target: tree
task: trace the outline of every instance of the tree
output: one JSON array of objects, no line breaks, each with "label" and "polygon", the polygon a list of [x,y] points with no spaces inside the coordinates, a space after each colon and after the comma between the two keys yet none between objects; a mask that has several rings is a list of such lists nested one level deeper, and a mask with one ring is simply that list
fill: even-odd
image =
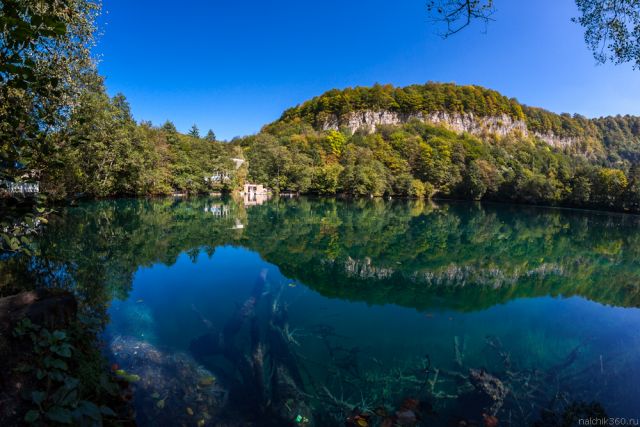
[{"label": "tree", "polygon": [[43,190],[56,199],[80,193],[96,197],[102,197],[117,194],[136,194],[139,174],[145,169],[142,164],[143,148],[139,139],[136,124],[131,115],[130,107],[124,96],[120,94],[110,99],[101,84],[91,90],[84,91],[70,117],[67,128],[53,138],[54,151],[51,156],[41,158],[42,169],[46,171],[43,177]]},{"label": "tree", "polygon": [[427,194],[427,190],[425,184],[411,175],[407,173],[403,173],[395,177],[393,184],[393,194],[397,196],[409,197],[414,198],[423,198]]},{"label": "tree", "polygon": [[493,0],[432,0],[427,3],[427,11],[433,16],[435,21],[440,21],[446,23],[446,31],[440,35],[446,38],[457,33],[471,24],[475,20],[481,20],[485,25],[492,19],[491,17],[495,11]]},{"label": "tree", "polygon": [[[92,76],[95,66],[90,54],[93,43],[94,23],[100,6],[89,0],[61,0],[53,2],[34,0],[1,0],[0,5],[0,179],[19,180],[27,178],[39,178],[33,164],[35,158],[41,153],[47,153],[48,135],[64,126],[86,82],[86,75]],[[36,208],[38,212],[12,215],[8,209],[2,209],[0,228],[0,250],[19,251],[28,251],[29,241],[28,236],[35,228],[38,222],[43,223],[42,208]]]},{"label": "tree", "polygon": [[640,68],[640,3],[636,0],[575,0],[581,15],[573,20],[585,28],[585,41],[599,63],[603,63],[609,60],[617,64],[628,62],[634,63],[634,68]]},{"label": "tree", "polygon": [[640,211],[640,165],[634,165],[629,172],[629,180],[628,185],[625,191],[624,198],[625,208],[629,209],[635,212]]},{"label": "tree", "polygon": [[315,168],[312,180],[312,190],[320,194],[324,194],[331,195],[337,193],[339,186],[339,178],[343,168],[339,163],[332,163],[324,165]]},{"label": "tree", "polygon": [[191,137],[198,138],[200,138],[200,135],[199,130],[196,124],[193,124],[188,133]]},{"label": "tree", "polygon": [[607,207],[616,207],[625,191],[628,184],[628,180],[623,171],[617,169],[605,168],[601,168],[596,172],[594,179],[594,197],[597,203]]},{"label": "tree", "polygon": [[[595,59],[600,63],[611,61],[617,64],[631,62],[635,68],[640,68],[640,3],[636,0],[574,0],[581,15],[572,19],[586,30],[584,35],[586,44],[593,54]],[[445,31],[441,34],[445,38],[457,33],[475,21],[479,21],[487,25],[496,11],[493,0],[433,0],[428,2],[427,9],[433,20],[445,24]]]},{"label": "tree", "polygon": [[330,149],[334,156],[339,157],[342,153],[343,147],[346,142],[346,138],[343,134],[339,132],[334,130],[330,130],[327,135],[327,140],[329,144]]},{"label": "tree", "polygon": [[569,201],[579,206],[588,203],[591,197],[592,187],[591,181],[585,172],[578,171],[574,177],[571,183],[571,192],[569,196]]},{"label": "tree", "polygon": [[477,162],[474,160],[468,165],[462,185],[466,194],[474,200],[480,200],[487,190],[487,185],[484,180],[483,172]]},{"label": "tree", "polygon": [[175,134],[177,133],[177,129],[175,125],[172,121],[168,120],[160,127],[166,132],[168,133]]},{"label": "tree", "polygon": [[348,194],[355,195],[382,196],[388,190],[386,171],[383,164],[376,160],[370,149],[349,144],[344,153],[342,163],[343,169],[340,176],[343,191]]},{"label": "tree", "polygon": [[90,55],[95,27],[94,22],[99,9],[98,5],[89,0],[63,0],[52,2],[45,2],[37,0],[3,0],[0,4],[0,163],[0,176],[16,178],[28,171],[33,152],[43,151],[47,135],[63,125],[71,109],[75,106],[86,81],[85,76],[92,75],[95,65]]},{"label": "tree", "polygon": [[207,133],[205,137],[206,140],[210,142],[214,142],[217,140],[216,137],[215,133],[210,129]]}]

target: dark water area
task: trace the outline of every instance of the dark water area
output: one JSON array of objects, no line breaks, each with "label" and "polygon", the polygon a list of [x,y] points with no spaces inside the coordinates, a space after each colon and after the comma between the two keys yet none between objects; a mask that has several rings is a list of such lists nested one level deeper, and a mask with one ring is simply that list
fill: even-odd
[{"label": "dark water area", "polygon": [[92,202],[61,210],[37,243],[42,254],[29,268],[53,273],[41,275],[41,282],[65,281],[96,314],[105,318],[105,354],[116,367],[136,376],[134,402],[140,425],[340,425],[504,426],[552,425],[568,414],[584,418],[604,412],[610,417],[640,418],[640,218],[635,216],[502,205],[366,200],[301,199],[273,200],[252,207],[231,199],[197,198],[190,199],[122,200]]}]

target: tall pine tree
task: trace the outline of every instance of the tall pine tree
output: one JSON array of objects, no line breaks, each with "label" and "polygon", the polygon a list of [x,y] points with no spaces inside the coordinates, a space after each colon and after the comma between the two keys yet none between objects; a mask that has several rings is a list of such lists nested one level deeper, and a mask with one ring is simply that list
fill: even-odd
[{"label": "tall pine tree", "polygon": [[193,124],[189,132],[187,133],[191,136],[196,138],[200,138],[200,135],[199,130],[196,124]]}]

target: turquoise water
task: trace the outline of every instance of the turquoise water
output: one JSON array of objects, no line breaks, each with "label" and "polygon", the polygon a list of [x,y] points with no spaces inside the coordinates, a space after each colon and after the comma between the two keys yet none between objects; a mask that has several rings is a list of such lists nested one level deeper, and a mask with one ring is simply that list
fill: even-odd
[{"label": "turquoise water", "polygon": [[138,422],[143,425],[412,425],[435,426],[492,425],[553,425],[564,416],[576,419],[605,413],[611,417],[640,418],[640,217],[553,209],[464,203],[310,200],[271,200],[262,205],[246,207],[233,200],[199,198],[183,200],[124,200],[95,202],[64,210],[41,239],[42,260],[56,264],[90,304],[107,307],[106,354],[120,368],[141,377],[134,387]]}]

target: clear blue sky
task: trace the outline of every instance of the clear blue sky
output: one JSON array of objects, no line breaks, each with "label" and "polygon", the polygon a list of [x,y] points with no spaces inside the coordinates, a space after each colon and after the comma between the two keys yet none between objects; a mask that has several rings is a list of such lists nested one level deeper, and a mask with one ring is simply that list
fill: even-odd
[{"label": "clear blue sky", "polygon": [[104,0],[105,14],[100,18],[102,34],[96,51],[101,57],[100,69],[111,95],[121,91],[128,97],[137,120],[150,120],[156,125],[169,118],[184,132],[195,122],[203,133],[211,127],[221,139],[253,133],[263,125],[279,117],[283,110],[332,88],[372,84],[376,82],[403,85],[435,81],[477,84],[495,89],[528,105],[540,106],[556,112],[576,112],[590,117],[622,113],[640,115],[640,71],[633,71],[630,66],[597,65],[583,42],[582,28],[569,21],[576,13],[574,0],[495,0],[498,11],[485,34],[482,24],[472,27],[446,40],[441,39],[426,13],[426,0],[325,0],[317,2],[285,0],[265,1],[229,0],[138,1]]}]

